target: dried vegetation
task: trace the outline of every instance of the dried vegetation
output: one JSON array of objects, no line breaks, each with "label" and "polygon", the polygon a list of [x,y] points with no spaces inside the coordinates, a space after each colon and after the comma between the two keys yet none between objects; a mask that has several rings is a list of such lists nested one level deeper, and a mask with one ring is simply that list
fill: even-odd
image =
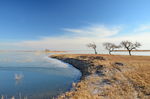
[{"label": "dried vegetation", "polygon": [[83,75],[81,79],[81,81],[76,84],[73,84],[73,86],[72,90],[63,94],[59,96],[58,95],[58,99],[150,99],[150,57],[148,56],[136,56],[116,55],[91,55],[82,54],[78,55],[55,55],[51,57],[56,58],[71,64],[77,68],[80,69]]}]

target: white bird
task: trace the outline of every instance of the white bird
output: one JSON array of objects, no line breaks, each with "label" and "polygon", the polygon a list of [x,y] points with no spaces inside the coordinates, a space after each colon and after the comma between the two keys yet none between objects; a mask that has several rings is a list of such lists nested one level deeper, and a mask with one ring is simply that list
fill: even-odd
[{"label": "white bird", "polygon": [[24,77],[23,76],[22,74],[15,74],[15,80],[20,80]]}]

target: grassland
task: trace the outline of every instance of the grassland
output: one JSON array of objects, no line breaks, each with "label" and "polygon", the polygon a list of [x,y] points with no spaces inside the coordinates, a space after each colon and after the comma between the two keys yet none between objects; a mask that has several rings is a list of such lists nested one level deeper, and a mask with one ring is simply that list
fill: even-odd
[{"label": "grassland", "polygon": [[58,99],[150,99],[150,56],[136,56],[116,55],[96,55],[78,54],[78,55],[73,54],[71,55],[54,55],[50,57],[56,58],[63,61],[71,64],[80,70],[83,74],[80,82],[76,83],[78,84],[73,83],[73,87],[71,91],[65,93],[59,96],[58,95]]},{"label": "grassland", "polygon": [[[132,50],[132,52],[150,52],[150,50]],[[128,50],[113,50],[116,52],[128,52]]]}]

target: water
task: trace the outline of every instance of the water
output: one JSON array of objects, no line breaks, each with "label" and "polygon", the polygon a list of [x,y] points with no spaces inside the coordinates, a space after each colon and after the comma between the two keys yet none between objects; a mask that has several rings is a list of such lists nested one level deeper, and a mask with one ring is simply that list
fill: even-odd
[{"label": "water", "polygon": [[[4,53],[0,53],[0,95],[2,95],[6,98],[10,99],[10,97],[15,96],[15,99],[20,99],[20,97],[23,99],[25,98],[23,97],[27,97],[27,99],[51,99],[51,98],[56,96],[63,92],[64,92],[71,88],[72,82],[78,81],[81,75],[81,74],[78,70],[71,66],[62,62],[58,61],[59,60],[49,58],[47,54],[42,53],[28,52],[2,52]],[[21,78],[16,80],[16,76],[14,75],[19,75]]]}]

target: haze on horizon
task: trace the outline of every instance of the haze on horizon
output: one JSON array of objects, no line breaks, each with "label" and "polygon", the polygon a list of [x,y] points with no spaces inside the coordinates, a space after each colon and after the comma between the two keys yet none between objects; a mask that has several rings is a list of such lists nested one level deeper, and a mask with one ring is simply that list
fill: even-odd
[{"label": "haze on horizon", "polygon": [[85,45],[90,42],[94,42],[100,47],[103,42],[113,42],[118,44],[123,40],[128,40],[141,42],[142,46],[141,49],[150,49],[150,44],[149,40],[150,34],[150,0],[1,0],[0,3],[0,50],[10,49],[15,50],[25,50],[23,49],[30,50],[44,49],[46,48],[54,50],[78,50],[83,49],[81,50],[89,49]]}]

